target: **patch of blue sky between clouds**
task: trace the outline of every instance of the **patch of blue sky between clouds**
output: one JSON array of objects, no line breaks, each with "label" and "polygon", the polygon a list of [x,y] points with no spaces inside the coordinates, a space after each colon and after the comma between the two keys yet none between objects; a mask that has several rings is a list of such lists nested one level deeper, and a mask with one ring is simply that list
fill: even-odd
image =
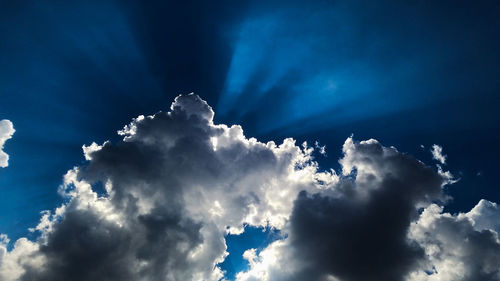
[{"label": "patch of blue sky between clouds", "polygon": [[244,232],[238,235],[234,235],[230,234],[225,237],[227,247],[227,251],[229,254],[219,266],[225,273],[225,278],[228,280],[235,280],[236,274],[245,271],[249,269],[248,261],[243,258],[243,253],[247,250],[252,249],[256,249],[257,253],[258,253],[274,241],[284,238],[279,230],[267,227],[265,228],[246,225],[244,228]]}]

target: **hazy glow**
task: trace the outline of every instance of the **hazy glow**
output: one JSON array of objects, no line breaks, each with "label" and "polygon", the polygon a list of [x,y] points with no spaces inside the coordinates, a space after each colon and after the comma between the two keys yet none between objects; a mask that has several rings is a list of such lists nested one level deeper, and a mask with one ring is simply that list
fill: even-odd
[{"label": "hazy glow", "polygon": [[[326,113],[331,113],[331,119],[338,121],[347,118],[372,115],[381,110],[387,111],[387,108],[377,107],[375,74],[368,63],[361,64],[355,61],[346,62],[344,41],[349,39],[346,29],[341,25],[332,30],[324,30],[325,22],[338,22],[340,15],[332,16],[332,12],[322,11],[313,14],[310,18],[299,18],[294,22],[289,22],[294,13],[285,12],[275,15],[257,16],[246,20],[236,29],[232,58],[226,77],[225,85],[217,106],[217,113],[222,116],[230,116],[234,123],[243,119],[245,115],[269,107],[265,115],[259,115],[257,122],[260,132],[267,132],[289,126],[295,123],[317,117]],[[356,110],[344,110],[351,103],[357,103]],[[339,44],[339,49],[331,48]],[[368,97],[371,102],[365,102]]]}]

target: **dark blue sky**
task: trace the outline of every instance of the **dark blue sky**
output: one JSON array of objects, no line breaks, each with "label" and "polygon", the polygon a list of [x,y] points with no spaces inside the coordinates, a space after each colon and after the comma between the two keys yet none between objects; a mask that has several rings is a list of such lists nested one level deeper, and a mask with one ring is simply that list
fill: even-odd
[{"label": "dark blue sky", "polygon": [[500,81],[500,3],[496,1],[309,1],[184,1],[180,2],[150,1],[1,1],[0,9],[0,119],[10,119],[17,131],[4,148],[11,158],[8,168],[0,169],[0,231],[13,239],[28,234],[27,228],[36,225],[41,210],[55,208],[61,201],[56,192],[64,173],[75,165],[84,163],[81,145],[117,139],[116,131],[136,116],[168,109],[174,97],[181,93],[195,92],[214,106],[216,123],[242,124],[247,136],[254,136],[263,141],[291,136],[299,140],[318,141],[327,146],[328,157],[317,158],[325,168],[337,165],[341,144],[352,133],[357,139],[374,138],[432,164],[429,148],[434,143],[442,145],[448,157],[447,169],[462,179],[447,190],[455,199],[446,207],[453,212],[468,210],[482,198],[500,202],[500,187],[498,182]]}]

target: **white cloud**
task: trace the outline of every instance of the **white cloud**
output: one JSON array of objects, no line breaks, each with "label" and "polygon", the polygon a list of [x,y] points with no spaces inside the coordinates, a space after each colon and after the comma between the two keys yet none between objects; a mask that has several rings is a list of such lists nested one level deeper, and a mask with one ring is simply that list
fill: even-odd
[{"label": "white cloud", "polygon": [[443,154],[443,148],[440,146],[436,144],[433,144],[431,150],[431,151],[433,158],[434,159],[438,161],[442,164],[446,164],[446,160],[447,156]]},{"label": "white cloud", "polygon": [[440,164],[436,164],[437,168],[438,174],[442,176],[445,180],[443,183],[444,184],[453,184],[459,181],[461,179],[459,178],[455,178],[455,176],[449,171],[444,171]]},{"label": "white cloud", "polygon": [[482,199],[472,210],[467,213],[463,214],[459,214],[459,218],[466,217],[470,219],[475,229],[479,231],[486,230],[491,230],[500,233],[500,209],[496,203],[486,200]]},{"label": "white cloud", "polygon": [[4,168],[8,166],[9,155],[7,154],[3,151],[4,145],[7,140],[11,138],[15,131],[12,122],[6,119],[2,120],[0,120],[0,167]]},{"label": "white cloud", "polygon": [[422,268],[410,274],[408,278],[409,281],[435,281],[500,280],[500,242],[498,238],[498,224],[500,212],[496,204],[482,199],[470,212],[453,215],[443,212],[443,208],[433,204],[426,208],[418,220],[411,225],[409,236],[420,244],[426,254],[426,260],[422,262]]},{"label": "white cloud", "polygon": [[326,156],[326,147],[324,144],[322,147],[318,141],[315,142],[315,147],[321,155]]}]

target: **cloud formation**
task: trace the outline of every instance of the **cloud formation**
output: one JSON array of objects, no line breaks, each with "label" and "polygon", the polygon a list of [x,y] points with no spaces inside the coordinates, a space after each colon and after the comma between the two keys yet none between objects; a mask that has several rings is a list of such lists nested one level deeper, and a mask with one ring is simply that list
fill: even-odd
[{"label": "cloud formation", "polygon": [[455,281],[478,280],[491,281],[500,280],[500,245],[498,236],[500,211],[496,204],[482,199],[470,212],[453,215],[443,212],[443,207],[432,204],[424,210],[418,221],[413,223],[410,229],[409,236],[420,244],[425,251],[426,255],[425,265],[428,266],[426,270],[412,273],[407,280],[414,281]]},{"label": "cloud formation", "polygon": [[[279,145],[273,142],[263,143],[245,136],[241,127],[213,123],[214,112],[210,106],[195,94],[177,96],[169,111],[136,118],[118,132],[124,139],[117,143],[91,144],[83,147],[86,164],[67,171],[59,191],[67,202],[55,210],[43,212],[40,222],[33,230],[41,234],[35,242],[22,237],[15,242],[12,250],[7,250],[8,236],[0,236],[0,279],[5,281],[114,280],[221,280],[225,275],[217,265],[227,256],[224,235],[242,233],[244,224],[273,227],[281,230],[285,238],[274,242],[260,252],[250,248],[244,255],[250,265],[249,271],[238,273],[237,280],[340,280],[344,281],[385,280],[499,280],[497,271],[500,252],[497,232],[499,212],[496,204],[484,200],[468,213],[456,215],[443,214],[436,202],[442,204],[448,200],[441,187],[450,181],[441,173],[392,147],[384,147],[374,139],[358,142],[349,137],[344,144],[340,172],[320,170],[313,158],[314,147],[296,145],[294,139],[286,139]],[[450,262],[464,264],[462,278],[447,279]],[[465,246],[457,244],[464,237],[473,241]],[[105,192],[98,192],[98,185],[104,186]],[[472,256],[478,256],[472,265],[469,260]],[[464,249],[457,253],[458,245]]]},{"label": "cloud formation", "polygon": [[[313,148],[296,146],[294,140],[288,139],[278,146],[274,142],[262,143],[252,138],[245,138],[241,126],[214,125],[212,119],[214,114],[210,106],[196,95],[184,95],[176,98],[168,112],[161,112],[151,116],[139,116],[118,132],[124,139],[116,144],[108,142],[83,147],[86,165],[72,169],[65,176],[60,192],[69,201],[53,212],[44,212],[39,225],[34,228],[42,235],[35,243],[23,238],[17,241],[12,251],[6,251],[6,242],[2,247],[0,276],[2,280],[218,280],[224,275],[217,266],[226,256],[224,234],[243,232],[243,224],[281,228],[287,223],[296,195],[302,190],[315,190],[336,181],[338,177],[332,172],[319,172],[316,163],[312,161]],[[107,194],[98,194],[95,187],[101,183],[105,188]]]},{"label": "cloud formation", "polygon": [[445,201],[446,197],[442,192],[441,187],[445,179],[418,160],[399,152],[394,148],[386,148],[373,139],[357,143],[348,137],[343,147],[344,156],[340,161],[342,168],[342,177],[332,190],[325,190],[312,194],[301,192],[295,202],[290,221],[289,237],[285,247],[275,247],[275,253],[269,255],[275,257],[291,257],[291,263],[301,265],[291,272],[284,270],[287,262],[269,266],[265,274],[258,272],[258,268],[269,262],[263,254],[260,264],[252,266],[250,272],[239,275],[239,280],[330,280],[361,281],[365,280],[402,280],[408,273],[418,269],[419,263],[424,257],[424,252],[420,245],[408,239],[407,232],[412,221],[418,217],[418,208],[435,200]]},{"label": "cloud formation", "polygon": [[6,141],[11,138],[15,131],[15,130],[11,121],[6,119],[2,120],[0,120],[0,168],[4,168],[8,166],[9,155],[3,151],[3,148]]}]

